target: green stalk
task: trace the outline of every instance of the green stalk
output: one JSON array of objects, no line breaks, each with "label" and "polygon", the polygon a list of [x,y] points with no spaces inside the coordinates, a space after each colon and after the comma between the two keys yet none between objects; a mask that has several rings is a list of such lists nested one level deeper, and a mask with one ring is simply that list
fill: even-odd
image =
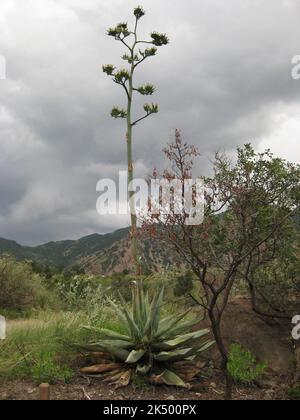
[{"label": "green stalk", "polygon": [[134,33],[135,41],[131,49],[132,64],[131,65],[129,84],[128,94],[127,115],[127,132],[126,136],[127,144],[127,152],[128,174],[128,185],[129,203],[131,218],[131,234],[132,246],[133,258],[135,266],[136,271],[136,275],[140,275],[140,269],[138,252],[137,237],[137,218],[135,212],[135,207],[133,199],[134,195],[134,191],[129,191],[129,187],[132,182],[134,178],[133,154],[132,151],[132,142],[133,138],[132,133],[132,122],[131,113],[132,109],[133,89],[133,78],[135,67],[134,62],[135,48],[137,41],[137,32],[138,18],[136,21]]}]

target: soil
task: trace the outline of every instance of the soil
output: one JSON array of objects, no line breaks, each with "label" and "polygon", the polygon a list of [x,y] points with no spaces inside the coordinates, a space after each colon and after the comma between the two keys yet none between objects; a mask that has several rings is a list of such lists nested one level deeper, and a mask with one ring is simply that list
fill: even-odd
[{"label": "soil", "polygon": [[[125,388],[117,390],[102,383],[96,380],[89,382],[84,378],[77,378],[69,384],[60,384],[52,385],[50,389],[51,400],[157,400],[220,400],[224,399],[224,387],[216,385],[218,378],[216,378],[216,382],[205,383],[201,382],[193,384],[193,390],[188,390],[162,386],[158,387],[138,387],[131,385]],[[282,400],[286,399],[287,385],[272,384],[261,390],[258,386],[248,387],[234,387],[233,400]],[[0,384],[0,400],[39,400],[39,395],[38,388],[29,380],[24,380]]]}]

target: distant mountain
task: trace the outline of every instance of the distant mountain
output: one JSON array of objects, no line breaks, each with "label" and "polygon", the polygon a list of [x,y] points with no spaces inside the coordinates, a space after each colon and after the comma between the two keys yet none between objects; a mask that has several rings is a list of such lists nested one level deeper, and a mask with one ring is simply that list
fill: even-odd
[{"label": "distant mountain", "polygon": [[[46,265],[66,268],[78,265],[84,268],[87,273],[100,274],[105,275],[132,269],[132,263],[130,247],[129,229],[125,228],[105,235],[95,234],[84,237],[78,240],[70,240],[55,242],[51,242],[35,247],[21,246],[17,242],[0,238],[0,254],[9,254],[14,256],[18,260],[31,260]],[[144,271],[159,270],[175,263],[174,258],[170,258],[172,254],[165,248],[159,247],[153,241],[145,239],[141,245],[141,261]]]}]

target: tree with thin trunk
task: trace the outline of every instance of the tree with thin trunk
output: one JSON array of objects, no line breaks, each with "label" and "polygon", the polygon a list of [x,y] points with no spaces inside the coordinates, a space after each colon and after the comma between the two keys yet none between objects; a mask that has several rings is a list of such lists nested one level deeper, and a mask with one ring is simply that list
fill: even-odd
[{"label": "tree with thin trunk", "polygon": [[136,70],[145,60],[156,55],[159,47],[169,44],[169,38],[163,33],[152,32],[149,40],[138,39],[138,27],[140,20],[145,14],[144,9],[140,6],[134,9],[135,22],[133,30],[130,30],[126,22],[119,23],[116,27],[109,28],[107,34],[126,47],[126,51],[122,57],[123,60],[128,63],[129,69],[118,69],[112,64],[103,65],[103,70],[108,76],[112,77],[113,82],[121,86],[124,90],[126,96],[127,102],[126,108],[114,107],[111,112],[112,118],[120,118],[126,120],[127,129],[126,133],[127,151],[128,177],[128,198],[131,217],[131,232],[133,257],[137,273],[140,271],[139,264],[137,244],[137,221],[134,197],[134,192],[131,187],[134,176],[133,153],[133,128],[139,123],[153,114],[158,113],[158,105],[153,103],[146,103],[144,106],[144,115],[133,119],[133,103],[134,93],[149,97],[155,93],[155,87],[149,83],[136,87],[134,84],[134,75]]},{"label": "tree with thin trunk", "polygon": [[[171,212],[167,215],[154,212],[144,222],[144,228],[153,236],[172,248],[181,258],[185,265],[191,269],[199,280],[200,294],[192,297],[201,306],[209,318],[213,335],[221,358],[221,366],[226,382],[226,399],[231,399],[233,380],[228,369],[228,347],[223,334],[223,317],[237,281],[249,280],[249,270],[260,264],[263,255],[268,257],[281,247],[282,232],[294,216],[300,213],[300,191],[299,187],[300,167],[274,157],[270,152],[256,153],[250,144],[238,149],[236,162],[232,162],[227,157],[217,153],[213,164],[214,176],[205,179],[204,220],[201,225],[191,226],[187,223],[188,215],[184,209],[179,215]],[[172,166],[161,175],[167,180],[180,179],[184,187],[184,180],[192,179],[192,171],[197,150],[181,140],[180,132],[176,131],[176,140],[165,149],[165,153]],[[153,176],[158,176],[157,170]]]}]

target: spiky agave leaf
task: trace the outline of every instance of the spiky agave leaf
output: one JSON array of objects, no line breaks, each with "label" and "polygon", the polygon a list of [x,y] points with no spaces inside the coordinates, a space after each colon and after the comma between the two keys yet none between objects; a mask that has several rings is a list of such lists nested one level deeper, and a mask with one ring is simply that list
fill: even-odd
[{"label": "spiky agave leaf", "polygon": [[125,362],[125,363],[130,364],[134,364],[136,363],[145,355],[146,351],[145,349],[142,349],[138,350],[132,350]]},{"label": "spiky agave leaf", "polygon": [[194,332],[183,335],[179,335],[174,338],[175,339],[160,342],[154,345],[153,347],[158,349],[161,350],[170,350],[177,347],[188,344],[191,344],[190,347],[192,347],[192,345],[198,339],[203,337],[209,333],[209,330],[200,330]]},{"label": "spiky agave leaf", "polygon": [[107,329],[103,328],[91,327],[87,326],[83,326],[84,329],[98,333],[101,337],[101,338],[110,339],[121,340],[127,342],[129,342],[131,338],[127,335],[124,335],[114,331]]},{"label": "spiky agave leaf", "polygon": [[149,343],[155,336],[158,328],[159,322],[160,311],[163,299],[164,293],[164,288],[162,288],[160,292],[157,292],[152,301],[148,315],[147,323],[146,324],[143,333],[143,337],[147,337]]},{"label": "spiky agave leaf", "polygon": [[126,330],[130,335],[131,333],[130,325],[128,323],[127,318],[124,312],[124,310],[122,311],[119,307],[119,306],[115,304],[116,303],[109,299],[108,300],[108,301],[112,307],[114,309],[117,316],[122,325],[126,328]]},{"label": "spiky agave leaf", "polygon": [[119,297],[123,306],[122,309],[124,315],[126,319],[131,335],[132,338],[137,342],[142,338],[141,335],[142,335],[140,330],[137,325],[134,319],[132,314],[128,309],[125,301],[122,295],[119,292]]},{"label": "spiky agave leaf", "polygon": [[111,355],[117,359],[125,362],[125,361],[128,357],[130,353],[128,350],[122,347],[117,347],[114,345],[110,345],[110,346],[106,343],[94,343],[90,344],[78,346],[78,348],[82,350],[87,351],[99,352],[104,351],[111,354]]},{"label": "spiky agave leaf", "polygon": [[127,349],[131,349],[134,347],[134,343],[131,341],[118,340],[114,339],[110,340],[108,339],[104,339],[96,342],[91,343],[91,346],[94,348],[98,347],[99,351],[107,351],[103,348],[114,346],[117,348]]},{"label": "spiky agave leaf", "polygon": [[158,330],[155,336],[157,338],[163,337],[166,334],[174,329],[174,327],[178,327],[179,322],[187,316],[191,311],[190,309],[185,312],[177,316],[172,315],[164,319],[160,322],[158,326]]},{"label": "spiky agave leaf", "polygon": [[177,375],[173,372],[169,370],[165,370],[162,374],[158,375],[152,375],[150,378],[151,383],[158,385],[163,384],[171,386],[174,386],[188,388],[188,385]]},{"label": "spiky agave leaf", "polygon": [[164,331],[164,333],[160,335],[160,340],[167,340],[171,339],[176,336],[186,332],[186,331],[191,329],[191,328],[196,326],[199,322],[198,320],[192,319],[193,320],[189,320],[173,325],[173,327],[166,331]]}]

